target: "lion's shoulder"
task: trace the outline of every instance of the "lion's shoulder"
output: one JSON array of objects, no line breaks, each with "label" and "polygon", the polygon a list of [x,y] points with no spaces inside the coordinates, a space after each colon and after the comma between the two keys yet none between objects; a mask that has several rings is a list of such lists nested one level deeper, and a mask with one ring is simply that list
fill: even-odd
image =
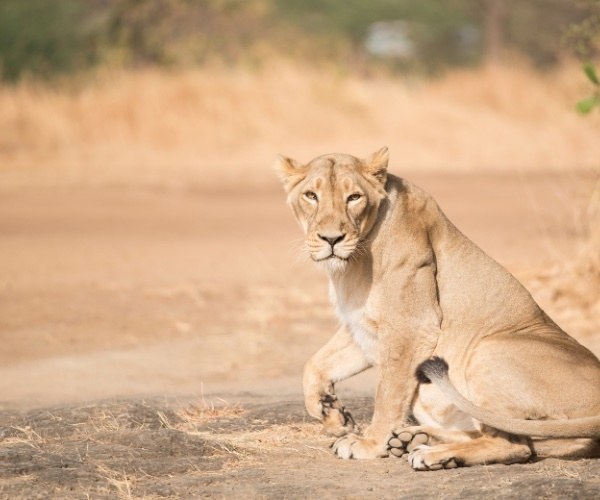
[{"label": "lion's shoulder", "polygon": [[446,219],[433,196],[416,184],[401,177],[393,175],[389,175],[386,185],[386,190],[388,194],[388,199],[393,213],[404,219],[408,218],[415,222],[425,223],[428,225],[437,221],[445,223]]}]

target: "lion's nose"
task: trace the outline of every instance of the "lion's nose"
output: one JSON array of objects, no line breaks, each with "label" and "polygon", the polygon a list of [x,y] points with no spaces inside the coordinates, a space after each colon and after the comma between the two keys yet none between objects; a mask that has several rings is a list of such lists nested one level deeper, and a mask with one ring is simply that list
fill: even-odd
[{"label": "lion's nose", "polygon": [[331,245],[332,249],[336,244],[344,239],[346,235],[345,233],[331,234],[321,234],[317,233],[318,237],[323,240],[329,243]]}]

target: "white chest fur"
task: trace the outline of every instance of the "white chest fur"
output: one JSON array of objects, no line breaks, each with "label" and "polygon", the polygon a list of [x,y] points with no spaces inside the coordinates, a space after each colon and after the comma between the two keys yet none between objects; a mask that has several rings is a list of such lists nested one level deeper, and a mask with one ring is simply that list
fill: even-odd
[{"label": "white chest fur", "polygon": [[360,301],[352,300],[352,296],[343,295],[337,290],[333,284],[330,284],[330,298],[341,321],[351,333],[355,342],[361,349],[368,360],[373,364],[377,364],[379,356],[378,353],[378,341],[377,332],[373,330],[370,326],[374,323],[368,319],[364,302]]}]

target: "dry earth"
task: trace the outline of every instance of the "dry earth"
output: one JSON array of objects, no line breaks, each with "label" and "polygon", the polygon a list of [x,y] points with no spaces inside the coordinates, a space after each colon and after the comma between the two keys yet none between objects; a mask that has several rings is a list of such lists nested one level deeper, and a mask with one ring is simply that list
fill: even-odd
[{"label": "dry earth", "polygon": [[[254,398],[236,406],[211,407],[206,404],[156,401],[112,401],[80,406],[54,407],[18,414],[6,411],[0,413],[3,423],[0,433],[0,496],[7,498],[202,498],[402,498],[419,499],[442,498],[484,498],[497,499],[520,498],[597,498],[600,494],[600,460],[563,461],[554,459],[521,465],[497,465],[423,473],[412,471],[404,459],[384,459],[376,461],[342,461],[332,457],[327,448],[330,440],[320,434],[318,425],[307,421],[301,402]],[[369,399],[353,398],[348,401],[364,423],[371,409]]]},{"label": "dry earth", "polygon": [[[5,187],[0,195],[0,498],[226,497],[459,498],[477,497],[596,498],[600,496],[600,461],[548,461],[516,466],[492,466],[427,474],[412,472],[404,461],[344,462],[335,460],[326,449],[329,442],[303,412],[299,379],[304,360],[330,336],[336,324],[327,302],[325,277],[299,256],[300,233],[284,205],[284,196],[274,184],[258,189],[215,192],[197,189]],[[433,194],[458,227],[531,287],[538,301],[560,325],[600,355],[600,295],[595,284],[571,273],[569,264],[578,254],[587,228],[582,215],[599,176],[590,174],[514,174],[406,175]],[[341,386],[351,406],[364,423],[371,409],[372,375]]]}]

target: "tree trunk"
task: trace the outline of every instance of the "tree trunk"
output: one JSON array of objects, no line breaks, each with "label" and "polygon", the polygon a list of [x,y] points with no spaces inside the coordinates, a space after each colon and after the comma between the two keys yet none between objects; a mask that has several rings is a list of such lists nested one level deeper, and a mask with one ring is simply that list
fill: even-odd
[{"label": "tree trunk", "polygon": [[504,22],[506,11],[506,4],[505,0],[483,0],[484,14],[484,31],[485,53],[485,61],[487,64],[494,65],[501,63],[503,52],[503,41]]}]

